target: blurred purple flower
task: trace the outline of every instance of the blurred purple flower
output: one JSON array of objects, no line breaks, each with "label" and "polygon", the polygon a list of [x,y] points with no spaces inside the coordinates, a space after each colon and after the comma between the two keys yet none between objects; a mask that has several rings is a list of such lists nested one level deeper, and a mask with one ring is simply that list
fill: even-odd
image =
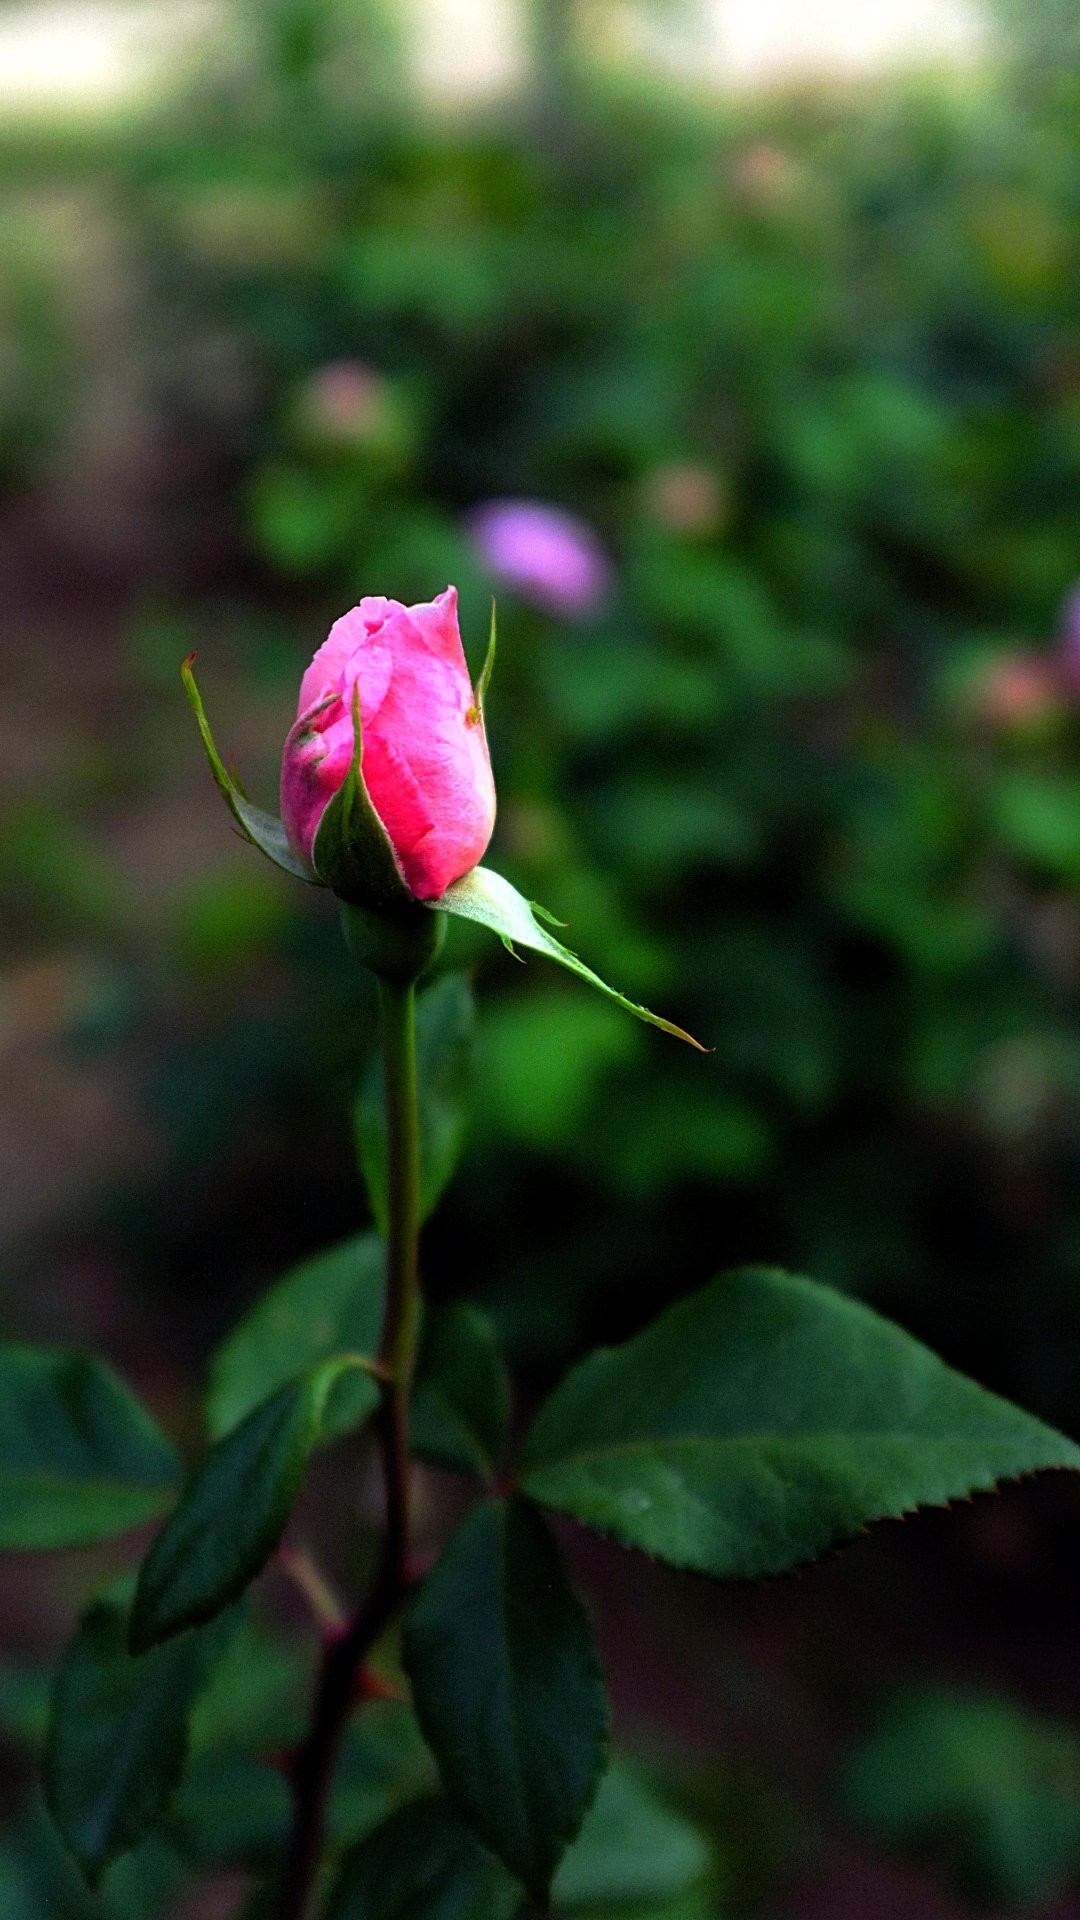
[{"label": "blurred purple flower", "polygon": [[1080,583],[1070,591],[1064,602],[1059,619],[1058,635],[1056,649],[1056,663],[1063,686],[1073,699],[1080,698]]},{"label": "blurred purple flower", "polygon": [[469,523],[475,548],[491,572],[543,609],[561,616],[582,616],[598,611],[609,594],[613,567],[592,529],[574,515],[541,502],[509,499],[487,502],[470,514]]}]

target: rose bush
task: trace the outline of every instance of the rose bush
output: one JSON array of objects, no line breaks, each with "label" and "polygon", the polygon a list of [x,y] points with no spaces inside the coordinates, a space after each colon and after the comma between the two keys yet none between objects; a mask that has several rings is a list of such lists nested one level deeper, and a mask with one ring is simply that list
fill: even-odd
[{"label": "rose bush", "polygon": [[456,588],[450,587],[433,601],[408,607],[384,596],[368,596],[336,622],[302,678],[297,719],[286,740],[281,778],[281,815],[288,842],[298,859],[332,886],[334,876],[320,867],[315,844],[327,807],[346,782],[355,752],[354,704],[358,701],[362,736],[362,776],[367,795],[389,840],[406,886],[417,900],[437,900],[451,883],[478,865],[492,834],[496,801],[481,707],[471,683],[459,633]]}]

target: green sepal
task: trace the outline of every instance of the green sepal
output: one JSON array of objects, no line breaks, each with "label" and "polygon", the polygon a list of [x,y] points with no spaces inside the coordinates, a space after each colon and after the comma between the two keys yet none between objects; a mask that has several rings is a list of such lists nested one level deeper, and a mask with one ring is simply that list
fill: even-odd
[{"label": "green sepal", "polygon": [[474,691],[476,712],[481,724],[485,724],[485,705],[487,692],[492,676],[496,654],[496,603],[492,599],[489,640],[484,662]]},{"label": "green sepal", "polygon": [[629,1013],[704,1052],[710,1051],[683,1029],[630,1000],[611,987],[540,925],[535,914],[540,913],[553,924],[559,924],[547,911],[528,902],[507,880],[492,870],[479,865],[447,888],[440,898],[427,904],[434,910],[452,914],[492,929],[512,952],[518,944],[546,955],[582,978]]},{"label": "green sepal", "polygon": [[206,1457],[155,1541],[141,1569],[131,1614],[130,1645],[135,1654],[217,1615],[256,1578],[280,1542],[312,1456],[322,1437],[325,1410],[333,1387],[345,1372],[355,1368],[372,1379],[366,1407],[354,1409],[361,1419],[374,1410],[379,1394],[373,1363],[359,1355],[339,1355],[298,1376],[247,1415]]},{"label": "green sepal", "polygon": [[312,885],[325,885],[318,875],[297,858],[289,845],[283,825],[278,818],[253,805],[247,798],[237,779],[228,771],[216,748],[192,669],[195,656],[193,652],[182,664],[181,676],[186,694],[194,712],[199,731],[214,780],[233,816],[240,834],[283,871]]},{"label": "green sepal", "polygon": [[[412,906],[416,899],[404,878],[388,834],[371,801],[362,774],[363,743],[359,687],[354,684],[352,698],[354,740],[353,757],[345,780],[326,806],[315,834],[311,855],[320,880],[345,902],[365,908],[388,909]],[[309,717],[305,715],[296,725],[300,729]]]}]

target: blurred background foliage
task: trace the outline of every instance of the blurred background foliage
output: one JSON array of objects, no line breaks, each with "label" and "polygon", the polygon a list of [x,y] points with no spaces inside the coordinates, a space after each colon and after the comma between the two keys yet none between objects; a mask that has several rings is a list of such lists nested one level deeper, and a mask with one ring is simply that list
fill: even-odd
[{"label": "blurred background foliage", "polygon": [[[1006,11],[993,58],[963,74],[715,97],[592,62],[569,4],[535,0],[524,83],[515,98],[439,111],[416,94],[403,21],[373,0],[233,0],[188,82],[136,116],[0,129],[0,1051],[0,1263],[7,1334],[102,1344],[189,1434],[204,1354],[269,1277],[362,1219],[349,1113],[374,1031],[373,1000],[340,949],[332,909],[237,845],[207,779],[176,671],[193,647],[218,737],[267,803],[300,672],[334,616],[369,590],[413,601],[458,583],[467,651],[478,668],[496,592],[500,646],[488,717],[501,805],[492,862],[569,924],[568,941],[615,984],[688,1026],[715,1050],[707,1061],[630,1024],[571,980],[456,931],[448,963],[474,967],[481,994],[472,1121],[462,1170],[426,1235],[430,1290],[482,1300],[534,1390],[588,1340],[620,1338],[672,1297],[740,1259],[786,1264],[873,1300],[978,1378],[1074,1433],[1080,1376],[1080,489],[1080,68],[1053,8]],[[689,1746],[675,1798],[711,1825],[735,1912],[935,1914],[1045,1904],[1080,1870],[1071,1642],[1078,1512],[1069,1490],[1036,1488],[888,1538],[752,1604],[648,1573],[627,1602],[628,1564],[588,1560],[625,1724]],[[589,591],[559,599],[492,562],[474,510],[507,498],[562,508],[594,562]],[[14,1652],[38,1657],[88,1590],[85,1564],[17,1568],[3,1609]],[[676,1620],[666,1682],[641,1679]]]}]

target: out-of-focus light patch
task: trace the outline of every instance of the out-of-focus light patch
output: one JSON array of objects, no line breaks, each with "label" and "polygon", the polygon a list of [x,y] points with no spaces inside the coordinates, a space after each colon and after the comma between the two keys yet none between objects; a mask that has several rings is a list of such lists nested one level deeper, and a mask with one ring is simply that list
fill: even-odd
[{"label": "out-of-focus light patch", "polygon": [[688,4],[662,8],[646,0],[585,0],[584,14],[597,51],[714,87],[771,85],[793,79],[870,75],[914,67],[971,65],[987,53],[991,34],[980,0],[821,0],[814,6],[806,0],[689,0]]},{"label": "out-of-focus light patch", "polygon": [[479,96],[504,94],[517,86],[526,68],[526,33],[523,7],[514,0],[408,0],[415,79],[429,99],[450,103]]},{"label": "out-of-focus light patch", "polygon": [[89,4],[87,0],[58,0],[53,4],[26,4],[0,9],[0,112],[96,111],[133,104],[173,74],[205,32],[213,11],[205,0],[178,0],[177,5]]}]

